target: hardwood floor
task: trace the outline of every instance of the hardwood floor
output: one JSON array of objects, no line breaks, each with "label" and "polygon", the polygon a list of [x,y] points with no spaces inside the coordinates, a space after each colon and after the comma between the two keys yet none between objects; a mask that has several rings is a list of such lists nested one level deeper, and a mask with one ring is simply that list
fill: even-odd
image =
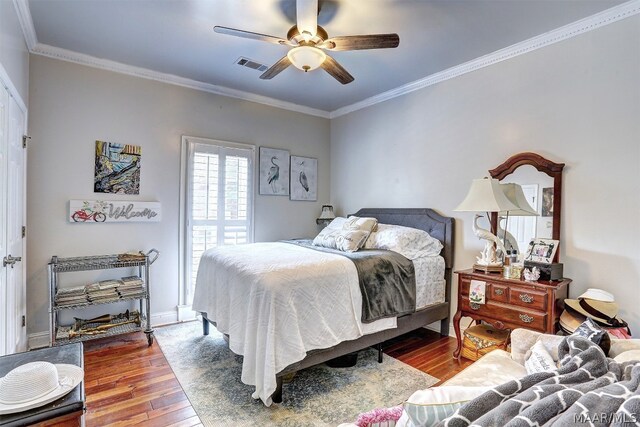
[{"label": "hardwood floor", "polygon": [[[157,344],[148,347],[146,338],[141,332],[93,341],[85,342],[85,384],[87,400],[87,410],[85,418],[87,427],[118,426],[201,426],[200,421]],[[385,343],[383,347],[385,353],[429,374],[444,382],[473,362],[464,359],[460,362],[452,358],[456,343],[454,338],[441,337],[438,333],[422,329]]]},{"label": "hardwood floor", "polygon": [[201,426],[200,421],[156,342],[149,348],[145,335],[141,333],[134,333],[85,343],[85,386],[87,405],[85,420],[87,427],[117,426],[178,426],[182,427]]}]

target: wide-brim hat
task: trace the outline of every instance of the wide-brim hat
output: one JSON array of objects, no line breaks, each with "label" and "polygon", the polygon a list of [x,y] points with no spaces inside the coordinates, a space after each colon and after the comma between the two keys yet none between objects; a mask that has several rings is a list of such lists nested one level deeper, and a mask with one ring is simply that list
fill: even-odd
[{"label": "wide-brim hat", "polygon": [[578,313],[571,309],[565,309],[562,313],[560,317],[559,322],[560,326],[566,331],[571,334],[586,320],[586,317]]},{"label": "wide-brim hat", "polygon": [[39,361],[24,364],[12,370],[0,379],[0,414],[7,414],[20,412],[38,407],[54,401],[70,392],[83,380],[84,374],[83,369],[75,365],[65,364],[53,364],[48,362]]},{"label": "wide-brim hat", "polygon": [[581,298],[577,299],[564,299],[565,304],[580,314],[604,324],[610,324],[613,318],[615,318],[618,313],[619,308],[616,302],[608,302],[586,298]]},{"label": "wide-brim hat", "polygon": [[613,294],[610,293],[601,289],[594,288],[590,288],[577,298],[579,299],[583,298],[602,301],[607,302],[614,302],[615,300]]}]

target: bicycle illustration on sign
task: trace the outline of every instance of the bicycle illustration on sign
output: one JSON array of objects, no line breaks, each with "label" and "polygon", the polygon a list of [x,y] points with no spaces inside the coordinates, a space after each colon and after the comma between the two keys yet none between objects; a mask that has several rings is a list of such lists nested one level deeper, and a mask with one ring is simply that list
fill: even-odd
[{"label": "bicycle illustration on sign", "polygon": [[106,214],[103,211],[107,208],[107,203],[104,201],[97,201],[91,206],[86,200],[83,204],[82,208],[74,212],[71,216],[74,222],[86,222],[92,220],[96,222],[105,222],[106,218]]}]

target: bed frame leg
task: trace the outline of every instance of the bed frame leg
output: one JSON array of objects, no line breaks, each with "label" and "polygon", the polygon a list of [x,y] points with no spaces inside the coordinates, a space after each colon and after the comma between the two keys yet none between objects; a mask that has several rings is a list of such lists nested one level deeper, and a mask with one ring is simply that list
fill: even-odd
[{"label": "bed frame leg", "polygon": [[203,322],[203,335],[207,336],[208,334],[209,336],[209,322],[204,315],[202,320]]},{"label": "bed frame leg", "polygon": [[383,356],[382,343],[380,343],[377,345],[378,355],[378,363],[382,363],[383,361]]},{"label": "bed frame leg", "polygon": [[440,332],[441,336],[446,337],[444,336],[449,336],[450,325],[449,324],[449,319],[448,317],[446,318],[441,320],[440,323]]},{"label": "bed frame leg", "polygon": [[281,376],[277,376],[276,379],[276,389],[272,395],[271,397],[274,404],[275,403],[282,403],[282,393],[283,377]]}]

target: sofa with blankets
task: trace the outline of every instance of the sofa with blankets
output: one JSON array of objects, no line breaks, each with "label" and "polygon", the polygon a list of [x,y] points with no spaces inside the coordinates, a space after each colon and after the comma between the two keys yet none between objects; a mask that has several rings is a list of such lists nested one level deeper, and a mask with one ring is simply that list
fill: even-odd
[{"label": "sofa with blankets", "polygon": [[400,407],[380,409],[361,414],[355,423],[343,424],[339,427],[406,427],[440,425],[453,426],[482,425],[506,425],[513,421],[524,425],[565,425],[569,424],[604,425],[627,425],[640,422],[640,339],[620,340],[607,338],[606,343],[576,335],[567,337],[543,334],[525,329],[515,329],[511,335],[511,351],[493,350],[440,386],[417,391]]}]

